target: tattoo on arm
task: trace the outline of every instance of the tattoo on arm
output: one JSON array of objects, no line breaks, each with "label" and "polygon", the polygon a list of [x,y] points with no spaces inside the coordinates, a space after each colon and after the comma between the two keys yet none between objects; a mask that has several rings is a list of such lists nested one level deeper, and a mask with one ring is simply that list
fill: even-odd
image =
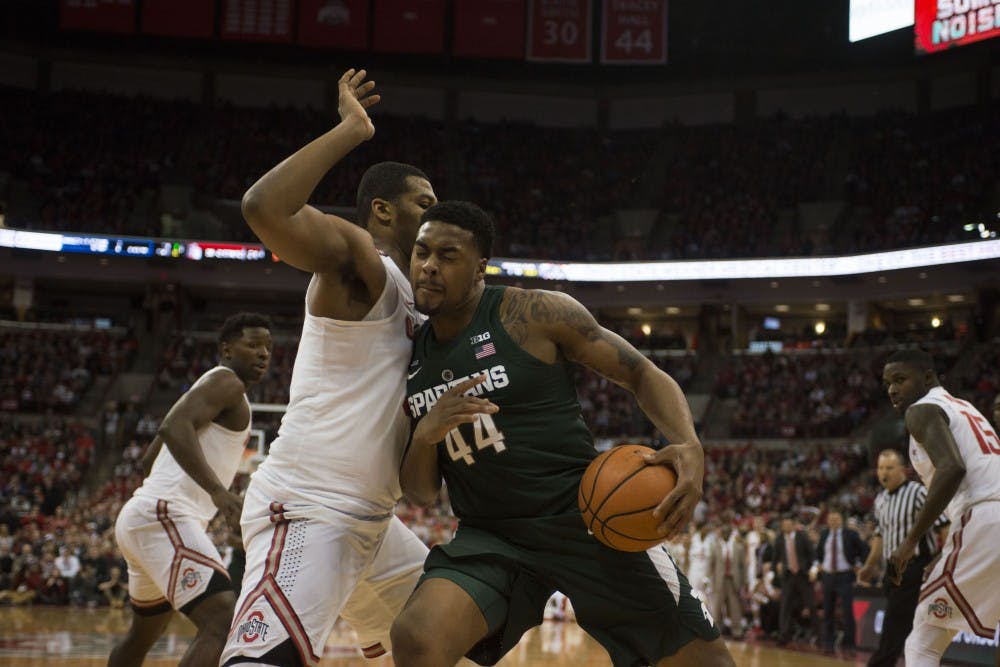
[{"label": "tattoo on arm", "polygon": [[530,297],[527,292],[519,289],[508,288],[501,303],[500,312],[501,321],[509,336],[519,345],[523,345],[528,337],[528,313]]},{"label": "tattoo on arm", "polygon": [[607,341],[616,349],[618,356],[619,364],[631,371],[636,369],[642,361],[646,358],[634,348],[626,342],[617,338]]}]

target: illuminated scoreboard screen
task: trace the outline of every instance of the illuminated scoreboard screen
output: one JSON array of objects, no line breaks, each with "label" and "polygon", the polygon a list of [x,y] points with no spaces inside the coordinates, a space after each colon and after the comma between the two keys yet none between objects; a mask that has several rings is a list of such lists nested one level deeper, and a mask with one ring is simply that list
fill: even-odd
[{"label": "illuminated scoreboard screen", "polygon": [[1000,35],[1000,0],[916,0],[915,13],[915,45],[917,53],[932,53],[953,47],[987,39]]}]

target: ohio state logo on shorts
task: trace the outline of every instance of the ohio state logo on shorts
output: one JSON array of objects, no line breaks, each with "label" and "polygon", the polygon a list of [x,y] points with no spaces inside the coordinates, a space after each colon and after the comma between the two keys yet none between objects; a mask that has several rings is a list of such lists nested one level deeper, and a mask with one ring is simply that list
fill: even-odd
[{"label": "ohio state logo on shorts", "polygon": [[181,584],[182,588],[187,589],[193,588],[201,582],[201,574],[192,568],[187,568],[182,572]]},{"label": "ohio state logo on shorts", "polygon": [[247,620],[241,623],[238,628],[238,633],[240,637],[241,641],[248,643],[254,642],[258,640],[265,641],[269,628],[269,624],[263,621],[263,613],[259,611],[253,611],[248,615]]},{"label": "ohio state logo on shorts", "polygon": [[939,597],[929,604],[928,609],[928,613],[939,619],[942,619],[946,617],[952,617],[953,611],[951,606],[947,604],[947,600]]}]

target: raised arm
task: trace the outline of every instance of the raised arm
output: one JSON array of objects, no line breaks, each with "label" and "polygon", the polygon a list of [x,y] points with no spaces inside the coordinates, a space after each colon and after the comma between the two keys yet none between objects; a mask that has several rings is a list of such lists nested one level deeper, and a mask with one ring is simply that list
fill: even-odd
[{"label": "raised arm", "polygon": [[673,444],[657,453],[647,461],[652,464],[669,464],[677,471],[678,483],[653,513],[663,519],[659,532],[671,539],[681,532],[693,515],[694,509],[701,497],[704,471],[704,453],[695,429],[689,406],[678,384],[620,336],[602,327],[582,304],[563,293],[508,288],[503,308],[509,334],[524,346],[535,346],[538,338],[549,341],[568,359],[591,369],[633,393],[644,413]]},{"label": "raised arm", "polygon": [[937,406],[929,404],[917,404],[908,408],[905,417],[906,426],[911,435],[923,446],[936,469],[927,492],[926,499],[905,539],[891,556],[896,570],[897,579],[901,578],[907,563],[912,557],[921,537],[933,527],[956,493],[965,474],[966,468],[949,427],[946,414]]},{"label": "raised arm", "polygon": [[208,464],[197,437],[197,431],[218,417],[224,410],[236,407],[242,403],[246,386],[233,372],[214,372],[203,377],[177,401],[164,418],[157,433],[182,469],[203,489],[210,495],[213,502],[222,512],[231,530],[240,533],[239,521],[242,503],[238,496],[229,492]]},{"label": "raised arm", "polygon": [[306,203],[324,175],[351,151],[374,135],[374,127],[365,109],[379,102],[379,96],[371,93],[375,82],[365,82],[366,72],[350,69],[339,80],[339,110],[341,122],[332,129],[303,147],[263,175],[244,195],[241,208],[246,221],[261,241],[284,261],[302,270],[314,273],[336,275],[348,269],[363,280],[373,298],[377,298],[385,284],[385,273],[371,236],[366,230],[342,218],[326,214]]}]

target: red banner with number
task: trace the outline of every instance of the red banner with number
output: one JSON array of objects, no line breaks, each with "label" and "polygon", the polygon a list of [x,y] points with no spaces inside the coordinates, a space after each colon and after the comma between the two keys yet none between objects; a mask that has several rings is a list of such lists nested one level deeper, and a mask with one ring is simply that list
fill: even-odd
[{"label": "red banner with number", "polygon": [[222,21],[221,34],[224,39],[287,43],[292,41],[293,34],[292,25],[295,9],[294,0],[222,0]]},{"label": "red banner with number", "polygon": [[144,0],[142,4],[141,33],[177,37],[212,38],[214,31],[215,3],[202,0]]},{"label": "red banner with number", "polygon": [[514,58],[519,59],[524,56],[525,42],[525,0],[455,0],[454,29],[454,52],[456,56],[491,58]]},{"label": "red banner with number", "polygon": [[369,0],[300,0],[298,43],[308,46],[362,50],[368,47]]},{"label": "red banner with number", "polygon": [[135,32],[135,0],[62,0],[60,4],[59,25],[61,29],[117,33],[128,34]]},{"label": "red banner with number", "polygon": [[528,39],[527,60],[574,62],[591,62],[592,24],[592,8],[590,0],[530,0],[528,14]]},{"label": "red banner with number", "polygon": [[601,46],[601,62],[609,64],[661,64],[666,62],[667,12],[667,0],[606,0],[603,4]]},{"label": "red banner with number", "polygon": [[445,0],[375,0],[373,47],[375,51],[391,53],[411,53],[438,54],[444,51],[445,18],[446,12]]},{"label": "red banner with number", "polygon": [[916,0],[915,11],[915,45],[917,53],[931,53],[974,42],[1000,36],[1000,4],[982,1],[940,0]]}]

